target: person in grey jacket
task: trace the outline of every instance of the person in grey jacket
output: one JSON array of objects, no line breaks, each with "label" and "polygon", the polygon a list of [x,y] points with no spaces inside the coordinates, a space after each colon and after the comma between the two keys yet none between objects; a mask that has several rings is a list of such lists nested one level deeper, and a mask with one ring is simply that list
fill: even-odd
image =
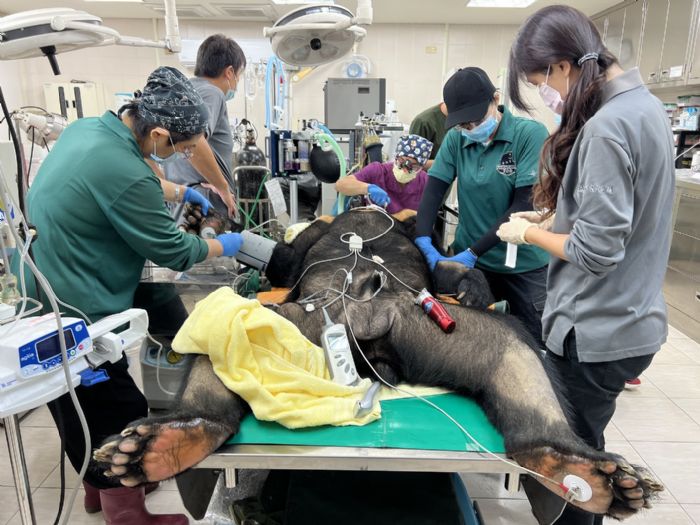
[{"label": "person in grey jacket", "polygon": [[[542,319],[543,336],[547,349],[545,365],[564,403],[570,407],[570,424],[582,439],[598,449],[604,449],[603,433],[615,410],[615,401],[628,379],[637,377],[648,365],[667,337],[667,316],[662,288],[671,241],[671,220],[674,189],[673,141],[670,125],[661,102],[647,90],[636,68],[625,72],[604,44],[592,21],[575,9],[564,6],[549,6],[533,14],[521,28],[511,48],[509,88],[512,103],[519,109],[529,109],[520,91],[524,80],[537,87],[546,105],[561,115],[561,126],[546,142],[542,152],[539,181],[532,191],[536,211],[516,214],[496,232],[501,239],[512,244],[532,244],[550,252],[546,305]],[[571,525],[602,523],[602,518],[583,513],[569,506],[555,523]]]}]

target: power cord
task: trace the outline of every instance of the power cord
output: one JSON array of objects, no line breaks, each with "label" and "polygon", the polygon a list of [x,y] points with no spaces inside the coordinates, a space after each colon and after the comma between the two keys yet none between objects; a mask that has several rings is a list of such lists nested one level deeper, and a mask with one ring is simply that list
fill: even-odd
[{"label": "power cord", "polygon": [[158,348],[156,359],[156,376],[157,384],[161,391],[167,394],[175,397],[178,393],[167,390],[162,384],[160,378],[161,360],[162,352],[164,348],[162,344],[154,338],[153,338],[151,334],[147,332],[147,336],[149,340],[156,344]]}]

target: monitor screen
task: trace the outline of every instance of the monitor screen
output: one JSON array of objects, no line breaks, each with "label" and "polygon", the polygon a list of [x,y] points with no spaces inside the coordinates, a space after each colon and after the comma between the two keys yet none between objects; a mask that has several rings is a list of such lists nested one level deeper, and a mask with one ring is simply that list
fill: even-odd
[{"label": "monitor screen", "polygon": [[[37,343],[36,346],[36,351],[39,362],[42,362],[52,358],[60,354],[60,347],[58,334]],[[75,342],[71,328],[64,330],[66,349],[67,351],[75,347]]]}]

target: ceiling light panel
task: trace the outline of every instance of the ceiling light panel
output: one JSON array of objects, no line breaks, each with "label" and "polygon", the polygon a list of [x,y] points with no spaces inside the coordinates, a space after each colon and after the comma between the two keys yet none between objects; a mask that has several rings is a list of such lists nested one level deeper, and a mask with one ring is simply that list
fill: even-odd
[{"label": "ceiling light panel", "polygon": [[466,7],[483,8],[524,8],[533,4],[537,0],[468,0]]}]

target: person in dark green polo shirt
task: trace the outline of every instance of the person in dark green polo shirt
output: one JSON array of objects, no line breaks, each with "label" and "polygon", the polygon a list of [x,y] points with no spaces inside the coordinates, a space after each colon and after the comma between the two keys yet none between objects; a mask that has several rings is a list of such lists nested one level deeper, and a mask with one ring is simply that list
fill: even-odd
[{"label": "person in dark green polo shirt", "polygon": [[446,103],[442,102],[439,104],[431,107],[421,112],[414,118],[410,124],[409,133],[423,137],[433,143],[433,148],[425,167],[427,169],[431,168],[433,164],[446,133],[445,125],[447,113]]},{"label": "person in dark green polo shirt", "polygon": [[[240,234],[224,234],[213,240],[205,240],[178,230],[166,208],[160,182],[145,159],[149,158],[159,163],[196,154],[195,147],[207,125],[208,115],[202,99],[183,74],[174,68],[162,67],[151,73],[142,96],[120,110],[120,116],[109,111],[99,118],[83,118],[68,126],[44,161],[27,196],[28,216],[38,233],[38,239],[32,244],[34,259],[59,299],[81,310],[93,321],[132,307],[136,288],[146,259],[174,270],[184,270],[209,257],[236,254],[241,244]],[[97,445],[132,421],[147,415],[147,401],[128,373],[128,365],[125,355],[118,363],[101,365],[111,379],[90,387],[76,387],[76,393],[87,420],[93,445]],[[131,523],[170,525],[188,523],[184,515],[150,515],[144,507],[144,488],[122,487],[101,474],[92,461],[85,477],[86,508],[95,511],[101,508],[106,522],[115,525]],[[85,453],[81,427],[70,397],[66,395],[48,404],[75,470],[80,470]]]},{"label": "person in dark green polo shirt", "polygon": [[[521,320],[542,348],[541,316],[546,297],[546,268],[550,257],[544,250],[531,246],[519,247],[515,269],[506,266],[506,244],[495,235],[498,227],[509,219],[511,213],[532,209],[531,190],[537,179],[540,152],[549,133],[541,123],[512,115],[504,106],[499,105],[500,95],[484,71],[474,66],[458,70],[444,85],[443,95],[448,111],[446,128],[450,129],[429,172],[429,180],[418,211],[416,243],[423,253],[432,270],[440,260],[446,259],[482,270],[496,299],[508,301],[513,314]],[[448,190],[456,179],[457,183],[459,218],[453,249],[457,256],[445,258],[432,246],[430,237],[438,210]]]}]

